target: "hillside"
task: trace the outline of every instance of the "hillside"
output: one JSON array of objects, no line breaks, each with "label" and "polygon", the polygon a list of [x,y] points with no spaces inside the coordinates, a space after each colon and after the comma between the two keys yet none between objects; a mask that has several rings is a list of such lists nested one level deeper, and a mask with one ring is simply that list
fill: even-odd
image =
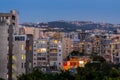
[{"label": "hillside", "polygon": [[66,31],[73,31],[77,29],[88,30],[100,29],[101,30],[110,30],[111,31],[116,30],[116,28],[120,27],[120,25],[115,26],[117,25],[113,24],[107,23],[96,23],[88,21],[69,21],[71,22],[65,21],[51,21],[53,22],[43,23],[36,23],[38,24],[33,23],[29,23],[25,24],[25,23],[21,25],[33,27],[40,27],[55,28],[63,28],[65,32]]}]

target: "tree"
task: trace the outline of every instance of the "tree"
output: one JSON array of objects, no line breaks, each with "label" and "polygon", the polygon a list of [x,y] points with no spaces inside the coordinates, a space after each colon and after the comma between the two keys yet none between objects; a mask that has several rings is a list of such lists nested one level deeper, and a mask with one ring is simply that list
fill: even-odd
[{"label": "tree", "polygon": [[58,73],[44,73],[40,71],[41,70],[37,68],[32,71],[34,72],[27,74],[23,74],[19,76],[17,80],[120,80],[120,73],[118,69],[114,67],[114,65],[110,63],[104,63],[98,62],[100,63],[88,63],[84,66],[86,67],[79,67],[75,70],[77,70],[77,73],[74,73],[74,74],[68,70],[69,71],[62,71]]},{"label": "tree", "polygon": [[72,56],[83,56],[86,55],[82,52],[81,54],[79,51],[73,51],[69,54]]},{"label": "tree", "polygon": [[2,78],[0,78],[0,80],[5,80]]},{"label": "tree", "polygon": [[113,67],[110,71],[109,77],[110,76],[111,78],[115,78],[120,76],[120,72],[115,68]]},{"label": "tree", "polygon": [[72,56],[76,56],[79,55],[79,51],[73,51],[69,54]]},{"label": "tree", "polygon": [[107,61],[101,56],[93,56],[92,59],[93,61],[97,61],[103,63]]}]

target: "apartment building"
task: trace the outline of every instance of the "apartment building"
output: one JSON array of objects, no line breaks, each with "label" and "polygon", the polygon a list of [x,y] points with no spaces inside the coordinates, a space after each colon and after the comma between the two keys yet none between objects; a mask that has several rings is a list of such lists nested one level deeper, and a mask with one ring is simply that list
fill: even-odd
[{"label": "apartment building", "polygon": [[33,59],[32,61],[33,55],[33,35],[31,34],[27,34],[26,36],[24,28],[19,29],[19,25],[18,25],[19,23],[18,12],[14,10],[13,10],[9,13],[0,13],[0,50],[1,54],[0,59],[0,64],[3,64],[1,65],[0,66],[0,77],[5,79],[6,80],[17,80],[17,76],[21,75],[19,74],[27,73],[31,71],[32,71],[32,69],[33,63],[32,65]]},{"label": "apartment building", "polygon": [[34,41],[33,50],[34,48],[33,59],[33,67],[37,67],[37,66],[41,67],[42,70],[45,71],[48,69],[51,70],[60,70],[62,67],[62,59],[63,61],[62,56],[62,45],[61,40],[53,38],[39,38],[39,39]]},{"label": "apartment building", "polygon": [[22,74],[26,72],[26,48],[25,50],[26,46],[26,35],[14,35],[14,39],[13,37],[14,41],[13,51],[12,58],[12,80],[17,80],[17,77],[15,76],[20,76],[18,75]]},{"label": "apartment building", "polygon": [[0,50],[1,54],[0,59],[0,64],[3,64],[1,65],[0,66],[0,70],[1,68],[0,73],[0,77],[1,77],[7,80],[8,78],[8,80],[12,80],[12,61],[13,47],[13,35],[16,34],[17,34],[18,30],[18,23],[19,25],[18,16],[18,12],[15,11],[15,10],[11,10],[13,11],[10,11],[10,13],[0,13]]},{"label": "apartment building", "polygon": [[111,38],[110,49],[108,52],[109,52],[111,56],[111,60],[110,58],[111,62],[112,62],[116,64],[120,63],[120,47],[119,49],[120,45],[120,34],[113,34],[112,36],[111,34],[110,40]]},{"label": "apartment building", "polygon": [[62,43],[63,55],[63,59],[65,60],[68,55],[69,57],[69,55],[73,50],[74,48],[73,43],[73,39],[71,38],[71,34],[69,33],[64,33],[60,34],[62,35],[62,41],[63,45]]}]

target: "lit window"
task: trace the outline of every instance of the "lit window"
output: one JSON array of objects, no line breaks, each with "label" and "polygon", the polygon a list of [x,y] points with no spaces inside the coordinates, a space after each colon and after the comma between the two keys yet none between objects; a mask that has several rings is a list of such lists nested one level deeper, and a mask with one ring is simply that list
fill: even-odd
[{"label": "lit window", "polygon": [[115,39],[116,42],[118,42],[118,39]]},{"label": "lit window", "polygon": [[15,56],[13,54],[12,59],[13,60],[17,61],[15,60],[17,60]]},{"label": "lit window", "polygon": [[7,80],[8,78],[8,73],[7,75]]},{"label": "lit window", "polygon": [[45,41],[41,41],[41,43],[45,44],[47,42]]},{"label": "lit window", "polygon": [[114,45],[111,45],[111,48],[114,49]]},{"label": "lit window", "polygon": [[22,44],[22,50],[25,50],[25,46],[26,45]]},{"label": "lit window", "polygon": [[57,53],[57,49],[51,49],[50,52],[55,53]]},{"label": "lit window", "polygon": [[16,64],[12,64],[12,69],[17,70],[17,69],[15,65]]},{"label": "lit window", "polygon": [[22,60],[25,60],[26,59],[26,55],[24,54],[22,54]]},{"label": "lit window", "polygon": [[84,64],[84,61],[79,61],[80,64]]},{"label": "lit window", "polygon": [[41,40],[41,41],[38,42],[44,44],[47,42],[45,40]]},{"label": "lit window", "polygon": [[31,52],[32,50],[32,46],[30,44],[29,49]]},{"label": "lit window", "polygon": [[47,52],[47,49],[45,48],[40,48],[36,51],[39,52]]},{"label": "lit window", "polygon": [[57,44],[58,42],[58,40],[54,40],[54,43]]},{"label": "lit window", "polygon": [[79,64],[80,67],[84,67],[84,63],[85,65],[84,61],[79,61],[80,66]]},{"label": "lit window", "polygon": [[82,45],[85,43],[81,42]]}]

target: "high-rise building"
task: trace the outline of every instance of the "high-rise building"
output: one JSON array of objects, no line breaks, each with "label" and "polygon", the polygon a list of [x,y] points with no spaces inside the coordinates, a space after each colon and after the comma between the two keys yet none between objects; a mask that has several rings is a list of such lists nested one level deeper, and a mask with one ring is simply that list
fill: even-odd
[{"label": "high-rise building", "polygon": [[24,73],[28,73],[32,71],[32,65],[33,59],[32,61],[33,51],[33,36],[34,35],[30,34],[25,35],[25,31],[24,28],[20,28],[19,30],[19,23],[18,16],[18,12],[14,10],[13,10],[9,13],[0,13],[0,53],[1,51],[0,56],[1,54],[0,59],[0,77],[5,79],[6,80],[16,80],[19,75]]},{"label": "high-rise building", "polygon": [[[8,68],[7,70],[8,59],[7,59],[9,52],[9,45],[8,47],[9,43],[8,39],[9,35],[8,31],[9,29],[9,25],[6,24],[8,23],[3,20],[2,21],[2,17],[3,19],[5,18],[0,15],[0,56],[1,54],[0,59],[0,77],[7,79],[8,75]],[[4,16],[5,16],[5,15],[4,14]]]},{"label": "high-rise building", "polygon": [[14,43],[12,57],[12,80],[17,80],[17,75],[18,77],[21,73],[22,74],[26,72],[26,35],[14,35],[13,41]]},{"label": "high-rise building", "polygon": [[63,54],[63,58],[65,61],[66,57],[68,57],[71,52],[72,52],[74,48],[72,47],[74,47],[73,44],[73,39],[71,38],[71,34],[69,33],[64,33],[60,34],[62,35],[62,44]]},{"label": "high-rise building", "polygon": [[18,30],[18,23],[19,25],[18,16],[18,12],[17,12],[14,10],[13,10],[9,13],[0,13],[0,56],[1,54],[0,59],[0,64],[3,64],[1,65],[0,66],[0,77],[4,78],[5,79],[12,80],[12,61],[13,47],[13,34],[17,34]]},{"label": "high-rise building", "polygon": [[12,58],[12,73],[13,71],[12,75],[13,74],[12,78],[15,80],[18,78],[15,76],[18,76],[24,73],[28,73],[32,71],[32,69],[33,63],[32,65],[33,59],[33,35],[29,34],[25,35],[14,35],[13,41],[14,41],[13,51]]},{"label": "high-rise building", "polygon": [[62,61],[63,63],[62,54],[62,44],[60,39],[52,38],[39,38],[39,39],[34,41],[34,45],[32,46],[34,46],[33,61],[33,67],[39,67],[37,66],[41,67],[42,70],[45,71],[49,68],[49,70],[58,70],[62,69]]}]

